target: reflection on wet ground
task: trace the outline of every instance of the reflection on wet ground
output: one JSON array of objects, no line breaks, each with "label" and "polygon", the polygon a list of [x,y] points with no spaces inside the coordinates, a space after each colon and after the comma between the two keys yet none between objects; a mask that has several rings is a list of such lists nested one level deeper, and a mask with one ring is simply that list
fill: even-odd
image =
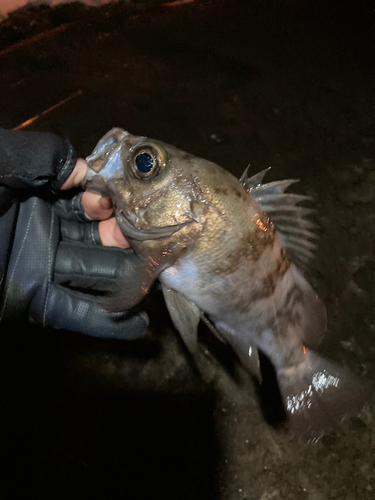
[{"label": "reflection on wet ground", "polygon": [[[218,163],[239,177],[249,161],[254,172],[273,165],[269,178],[301,178],[296,190],[315,197],[321,239],[317,259],[309,277],[328,308],[329,327],[320,351],[370,381],[375,381],[375,247],[375,170],[374,23],[370,2],[359,2],[354,13],[351,2],[322,2],[247,2],[229,1],[201,2],[172,9],[107,6],[95,11],[79,8],[66,21],[47,24],[46,30],[26,31],[23,37],[12,37],[12,28],[1,29],[0,78],[0,126],[13,128],[81,91],[76,97],[40,117],[28,129],[50,130],[70,138],[81,156],[88,155],[100,137],[115,125],[134,133],[157,138]],[[0,345],[5,416],[3,456],[7,481],[2,498],[23,498],[35,491],[39,498],[92,498],[122,495],[127,498],[276,499],[373,499],[375,494],[374,419],[369,415],[314,445],[301,442],[265,422],[258,399],[258,389],[241,368],[231,353],[202,328],[202,350],[195,365],[191,362],[170,323],[160,295],[156,290],[146,303],[152,325],[148,342],[133,345],[90,339],[67,333],[27,328],[21,335],[2,330]],[[265,414],[275,423],[279,406],[270,374]],[[57,13],[33,14],[24,15],[25,26],[39,24]]]}]

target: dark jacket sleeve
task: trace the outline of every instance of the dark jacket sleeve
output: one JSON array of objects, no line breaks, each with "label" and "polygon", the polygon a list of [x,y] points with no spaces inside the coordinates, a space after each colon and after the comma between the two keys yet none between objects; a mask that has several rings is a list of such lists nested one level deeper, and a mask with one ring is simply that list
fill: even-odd
[{"label": "dark jacket sleeve", "polygon": [[19,204],[17,200],[21,188],[28,197],[37,188],[48,188],[53,190],[59,188],[69,176],[73,169],[76,161],[75,151],[68,141],[49,133],[11,131],[0,128],[0,295],[11,249],[17,218]]},{"label": "dark jacket sleeve", "polygon": [[54,190],[60,187],[69,176],[73,169],[76,161],[76,154],[69,141],[50,133],[40,132],[24,132],[0,129],[0,186],[16,189],[47,187]]}]

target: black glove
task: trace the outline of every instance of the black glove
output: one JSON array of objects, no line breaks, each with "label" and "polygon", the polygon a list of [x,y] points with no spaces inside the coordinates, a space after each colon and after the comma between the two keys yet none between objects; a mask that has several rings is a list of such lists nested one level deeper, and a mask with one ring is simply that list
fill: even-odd
[{"label": "black glove", "polygon": [[107,313],[98,306],[98,297],[90,291],[104,292],[110,290],[119,274],[126,275],[130,280],[140,262],[131,250],[123,250],[118,248],[101,246],[97,222],[84,222],[84,218],[79,195],[69,200],[62,199],[53,204],[36,197],[30,198],[20,204],[16,227],[4,285],[3,301],[0,311],[0,321],[26,320],[57,328],[70,330],[97,337],[123,339],[135,339],[144,336],[148,323],[148,318],[145,312]]}]

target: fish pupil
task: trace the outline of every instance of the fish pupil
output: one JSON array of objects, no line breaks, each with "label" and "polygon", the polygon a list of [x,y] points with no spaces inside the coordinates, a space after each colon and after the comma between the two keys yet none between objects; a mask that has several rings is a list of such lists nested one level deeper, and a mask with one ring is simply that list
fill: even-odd
[{"label": "fish pupil", "polygon": [[142,173],[150,173],[153,168],[154,164],[154,160],[152,156],[148,153],[147,152],[143,152],[139,154],[138,154],[136,158],[135,157],[135,162],[138,170]]}]

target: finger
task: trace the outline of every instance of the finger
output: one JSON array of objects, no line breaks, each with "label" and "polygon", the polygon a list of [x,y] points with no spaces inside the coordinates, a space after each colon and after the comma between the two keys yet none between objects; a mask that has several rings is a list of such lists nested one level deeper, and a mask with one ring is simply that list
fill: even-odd
[{"label": "finger", "polygon": [[116,222],[116,218],[109,218],[111,219],[104,220],[99,223],[99,232],[102,243],[105,246],[116,246],[122,248],[130,248],[130,244],[126,237],[122,232]]},{"label": "finger", "polygon": [[83,179],[86,173],[88,167],[86,161],[80,158],[77,161],[72,173],[60,188],[61,190],[65,190],[70,189],[74,187],[78,187]]},{"label": "finger", "polygon": [[[94,297],[86,294],[66,290],[62,287],[56,286],[52,286],[48,295],[48,299],[45,309],[45,324],[60,329],[69,330],[95,337],[104,338],[112,338],[124,340],[133,340],[141,338],[146,334],[146,329],[149,322],[147,314],[143,312],[136,314],[130,312],[110,314],[98,307],[94,301]],[[60,313],[64,310],[64,314]]]},{"label": "finger", "polygon": [[104,197],[98,193],[91,191],[85,191],[82,195],[81,203],[84,210],[85,214],[89,219],[96,220],[103,220],[107,219],[112,216],[113,210],[112,201],[108,198]]},{"label": "finger", "polygon": [[141,273],[144,267],[141,262],[136,256],[131,249],[123,249],[116,247],[107,247],[100,244],[96,246],[73,241],[61,241],[58,247],[55,261],[54,274],[54,283],[77,290],[89,292],[93,290],[105,292],[109,292],[115,289],[117,282],[124,277],[124,281],[130,281],[139,283],[138,277]]}]

